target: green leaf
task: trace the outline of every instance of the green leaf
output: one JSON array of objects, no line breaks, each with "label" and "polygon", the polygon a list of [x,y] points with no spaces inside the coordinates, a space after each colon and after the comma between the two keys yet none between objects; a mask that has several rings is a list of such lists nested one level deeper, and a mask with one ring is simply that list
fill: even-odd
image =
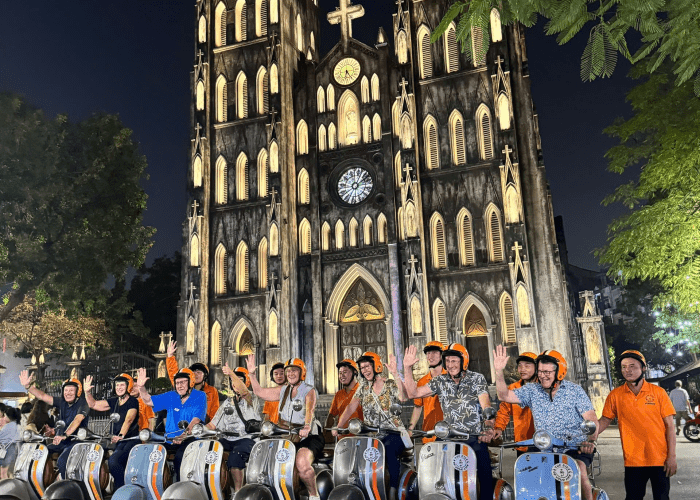
[{"label": "green leaf", "polygon": [[435,43],[445,32],[451,23],[457,16],[461,14],[464,9],[468,9],[469,3],[461,0],[452,4],[437,27],[431,35],[431,43]]}]

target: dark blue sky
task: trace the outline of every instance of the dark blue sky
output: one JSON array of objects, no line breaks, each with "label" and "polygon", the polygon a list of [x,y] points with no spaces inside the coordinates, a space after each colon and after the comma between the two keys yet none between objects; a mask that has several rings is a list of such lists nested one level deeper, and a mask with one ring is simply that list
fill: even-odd
[{"label": "dark blue sky", "polygon": [[[180,249],[186,199],[185,184],[188,153],[190,88],[189,76],[194,60],[194,0],[122,0],[118,2],[78,0],[63,2],[40,0],[29,2],[3,2],[0,20],[0,91],[16,91],[50,114],[67,113],[76,121],[98,111],[117,113],[131,130],[148,159],[150,179],[145,186],[149,197],[145,223],[158,229],[148,261]],[[615,117],[630,113],[623,96],[633,84],[626,76],[629,65],[620,63],[613,79],[583,84],[579,78],[579,62],[586,37],[584,33],[562,48],[552,38],[542,35],[542,23],[528,32],[528,53],[534,98],[539,116],[545,163],[553,197],[555,213],[564,217],[570,262],[583,267],[598,268],[591,251],[605,242],[607,224],[623,211],[621,206],[602,207],[600,202],[622,179],[606,171],[605,151],[616,143],[601,132]],[[364,0],[366,16],[352,24],[355,38],[372,45],[381,24],[390,36],[391,16],[396,6],[393,0]],[[339,37],[339,27],[328,25],[324,18],[321,22],[320,46],[324,54]],[[324,12],[336,8],[336,0],[319,0]]]}]

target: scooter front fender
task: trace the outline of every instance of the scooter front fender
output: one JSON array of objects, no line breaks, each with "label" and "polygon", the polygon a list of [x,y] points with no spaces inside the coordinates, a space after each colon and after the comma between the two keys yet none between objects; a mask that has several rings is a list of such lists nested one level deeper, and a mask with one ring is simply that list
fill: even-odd
[{"label": "scooter front fender", "polygon": [[137,487],[143,490],[146,500],[158,500],[164,491],[171,483],[171,474],[166,462],[167,452],[162,444],[154,443],[136,445],[130,452],[124,477],[125,485],[116,492],[112,499],[126,500],[130,497],[122,497],[121,490],[127,487]]},{"label": "scooter front fender", "polygon": [[289,498],[294,499],[293,477],[296,455],[296,448],[291,441],[284,439],[266,439],[255,444],[251,452],[246,469],[246,482],[250,485],[260,485],[275,491],[275,496],[281,499]]},{"label": "scooter front fender", "polygon": [[580,474],[578,466],[574,458],[564,454],[554,453],[525,453],[516,460],[514,470],[514,487],[516,500],[537,500],[543,497],[553,500],[581,500],[581,493]]},{"label": "scooter front fender", "polygon": [[53,467],[53,461],[50,459],[48,450],[46,446],[40,443],[25,443],[21,446],[19,454],[15,463],[14,474],[15,478],[25,482],[28,486],[31,500],[38,500],[44,495],[46,487],[54,480]]},{"label": "scooter front fender", "polygon": [[234,495],[233,500],[275,500],[271,491],[265,486],[258,484],[248,484],[244,486]]},{"label": "scooter front fender", "polygon": [[476,456],[471,447],[464,443],[453,441],[436,441],[425,444],[421,447],[417,474],[418,478],[419,497],[423,500],[434,494],[442,495],[448,498],[477,498]]},{"label": "scooter front fender", "polygon": [[343,484],[334,488],[327,500],[364,500],[364,496],[362,490],[355,485],[347,484]]},{"label": "scooter front fender", "polygon": [[201,486],[193,482],[187,481],[183,481],[175,483],[166,489],[162,496],[162,500],[209,500],[203,490]]},{"label": "scooter front fender", "polygon": [[354,485],[366,492],[370,492],[370,496],[378,500],[387,500],[387,489],[385,470],[385,451],[383,443],[379,439],[370,437],[348,437],[337,442],[334,453],[333,478],[336,489],[342,484]]},{"label": "scooter front fender", "polygon": [[0,481],[0,498],[10,500],[39,500],[33,493],[27,483],[18,479],[12,478]]},{"label": "scooter front fender", "polygon": [[146,491],[143,487],[135,485],[125,485],[117,490],[113,495],[111,500],[149,500]]}]

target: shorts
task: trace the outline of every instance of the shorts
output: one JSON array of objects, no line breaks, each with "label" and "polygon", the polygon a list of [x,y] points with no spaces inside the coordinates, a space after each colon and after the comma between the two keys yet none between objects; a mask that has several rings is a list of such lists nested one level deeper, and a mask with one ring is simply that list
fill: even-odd
[{"label": "shorts", "polygon": [[309,435],[304,439],[297,443],[295,445],[297,451],[302,448],[306,448],[310,450],[314,456],[314,460],[322,456],[325,445],[325,442],[322,435]]},{"label": "shorts", "polygon": [[232,441],[225,439],[221,439],[220,442],[225,450],[229,452],[227,463],[228,468],[245,469],[247,463],[251,452],[255,444],[255,440],[248,438],[243,438]]},{"label": "shorts", "polygon": [[12,465],[15,461],[17,457],[18,451],[18,447],[16,443],[11,443],[6,449],[5,457],[0,460],[0,467],[8,467]]},{"label": "shorts", "polygon": [[595,449],[593,453],[583,453],[576,450],[566,450],[565,454],[580,461],[584,463],[587,468],[591,465],[594,455]]}]

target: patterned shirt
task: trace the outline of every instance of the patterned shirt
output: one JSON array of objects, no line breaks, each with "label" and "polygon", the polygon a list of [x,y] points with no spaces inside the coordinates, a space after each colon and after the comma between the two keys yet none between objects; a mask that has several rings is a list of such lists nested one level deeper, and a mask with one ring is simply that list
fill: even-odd
[{"label": "patterned shirt", "polygon": [[[240,418],[233,399],[229,397],[219,407],[214,417],[210,423],[214,425],[216,429],[223,431],[240,433],[242,436],[223,436],[223,438],[231,441],[235,441],[244,438],[251,438],[245,432],[245,424]],[[247,420],[261,420],[258,409],[259,405],[257,397],[253,396],[252,403],[252,407],[243,397],[237,402],[242,415]],[[225,411],[229,406],[233,411],[232,415],[227,415]]]},{"label": "patterned shirt", "polygon": [[365,423],[370,426],[377,427],[383,424],[387,426],[387,419],[388,417],[396,428],[403,426],[400,417],[391,416],[390,411],[391,404],[400,404],[399,398],[398,387],[395,381],[390,379],[385,380],[384,386],[380,394],[373,393],[372,386],[370,382],[365,379],[360,382],[360,386],[355,393],[354,398],[359,400],[361,405]]},{"label": "patterned shirt", "polygon": [[563,440],[570,447],[575,447],[587,439],[579,427],[583,420],[582,414],[594,409],[590,399],[582,388],[576,384],[563,380],[554,395],[553,401],[550,401],[549,392],[544,390],[539,383],[526,384],[522,387],[515,389],[514,392],[520,401],[522,407],[529,407],[532,411],[536,430],[545,430],[550,433],[556,438]]},{"label": "patterned shirt", "polygon": [[438,395],[444,418],[452,427],[466,433],[479,434],[482,426],[481,421],[482,409],[478,398],[482,394],[488,394],[486,379],[482,374],[466,370],[457,384],[449,374],[444,374],[429,380],[428,386],[434,394]]}]

